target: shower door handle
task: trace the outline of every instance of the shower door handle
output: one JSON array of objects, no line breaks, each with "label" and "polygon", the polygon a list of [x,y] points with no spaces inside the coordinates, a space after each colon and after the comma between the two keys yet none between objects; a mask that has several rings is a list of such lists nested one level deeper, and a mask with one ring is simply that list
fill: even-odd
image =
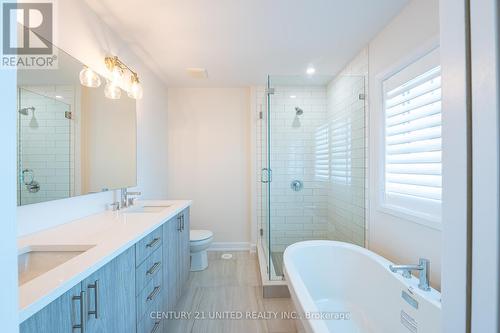
[{"label": "shower door handle", "polygon": [[[261,182],[264,183],[268,183],[272,182],[272,170],[267,168],[262,168],[261,171]],[[266,178],[264,178],[264,173],[266,174]]]}]

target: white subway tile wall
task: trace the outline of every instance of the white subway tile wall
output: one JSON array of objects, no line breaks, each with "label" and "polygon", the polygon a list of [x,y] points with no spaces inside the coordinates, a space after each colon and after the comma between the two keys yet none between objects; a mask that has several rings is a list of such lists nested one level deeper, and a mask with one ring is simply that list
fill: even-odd
[{"label": "white subway tile wall", "polygon": [[[364,49],[327,86],[276,86],[270,101],[270,119],[266,119],[266,95],[264,86],[256,89],[256,113],[263,112],[263,120],[257,121],[256,132],[257,159],[257,219],[264,232],[265,244],[270,240],[270,253],[283,252],[287,246],[296,242],[312,239],[328,239],[350,242],[361,246],[365,245],[367,198],[367,163],[368,141],[367,128],[368,106],[367,101],[368,49]],[[272,172],[272,180],[269,194],[261,182],[261,169],[268,166],[266,159],[268,152],[266,145],[267,137],[265,121],[269,121],[270,165]],[[298,192],[291,190],[292,180],[301,180],[305,186]],[[270,231],[265,220],[267,205],[269,195]],[[295,106],[303,109],[303,115],[296,116]]]},{"label": "white subway tile wall", "polygon": [[[316,132],[326,120],[327,101],[325,87],[299,87],[277,86],[270,100],[271,116],[269,125],[271,129],[270,142],[272,177],[270,192],[271,205],[270,210],[271,222],[271,252],[283,252],[288,245],[299,241],[311,239],[326,239],[328,235],[327,205],[328,197],[328,182],[317,177],[315,149],[318,143],[316,139]],[[291,185],[294,180],[302,182],[303,188],[298,191],[293,190]],[[295,108],[300,108],[304,113],[298,116]]]},{"label": "white subway tile wall", "polygon": [[347,242],[363,246],[365,245],[365,240],[367,204],[366,193],[368,139],[367,131],[368,103],[367,93],[368,63],[368,49],[364,49],[358,56],[354,58],[336,78],[330,82],[327,88],[328,108],[328,122],[331,128],[330,139],[330,184],[328,194],[329,239]]},{"label": "white subway tile wall", "polygon": [[[35,107],[35,111],[29,110],[27,115],[18,114],[18,168],[20,184],[18,199],[19,204],[28,204],[69,197],[72,192],[73,186],[73,179],[74,161],[72,153],[71,125],[70,120],[65,117],[65,112],[71,111],[75,95],[73,86],[31,86],[20,88],[19,109]],[[26,168],[33,171],[33,179],[41,185],[37,193],[30,193],[23,183],[23,172]],[[25,177],[28,181],[28,172],[25,172]],[[61,99],[55,98],[56,94]]]}]

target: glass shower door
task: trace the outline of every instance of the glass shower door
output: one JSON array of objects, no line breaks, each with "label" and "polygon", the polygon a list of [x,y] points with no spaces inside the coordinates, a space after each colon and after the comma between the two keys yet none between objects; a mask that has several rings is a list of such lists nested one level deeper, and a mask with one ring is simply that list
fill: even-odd
[{"label": "glass shower door", "polygon": [[[69,197],[72,189],[71,172],[72,167],[71,148],[71,106],[63,101],[23,88],[19,88],[18,97],[18,135],[17,139],[18,159],[18,206]],[[39,89],[50,89],[46,87],[39,87]]]},{"label": "glass shower door", "polygon": [[269,222],[266,232],[270,280],[283,280],[283,257],[285,249],[296,242],[311,240],[338,240],[363,246],[365,237],[365,147],[365,75],[340,75],[336,77],[315,78],[315,81],[299,76],[271,76],[268,81],[266,120],[267,120],[266,143],[261,145],[267,156],[266,168],[272,171],[272,178],[263,189],[268,200],[264,202]]},{"label": "glass shower door", "polygon": [[272,265],[270,256],[271,254],[269,250],[270,246],[270,180],[271,182],[270,176],[271,172],[270,167],[269,140],[270,129],[269,124],[269,104],[268,87],[266,87],[262,93],[260,104],[259,116],[260,120],[259,133],[259,142],[258,147],[260,147],[258,164],[259,168],[258,172],[259,180],[259,189],[260,193],[259,198],[259,229],[261,245],[266,262],[267,274],[268,279],[270,279]]}]

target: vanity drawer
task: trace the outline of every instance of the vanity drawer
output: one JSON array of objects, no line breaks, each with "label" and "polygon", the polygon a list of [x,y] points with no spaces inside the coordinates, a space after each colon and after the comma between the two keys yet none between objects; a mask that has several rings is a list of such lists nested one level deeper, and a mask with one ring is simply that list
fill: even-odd
[{"label": "vanity drawer", "polygon": [[160,248],[162,243],[162,228],[160,227],[155,230],[141,240],[135,245],[136,251],[136,268],[149,256],[158,248]]},{"label": "vanity drawer", "polygon": [[136,268],[136,295],[142,292],[152,279],[158,276],[161,277],[162,275],[163,262],[162,253],[162,247],[158,247],[139,267]]},{"label": "vanity drawer", "polygon": [[[137,329],[137,333],[162,333],[163,331],[164,319],[156,318],[151,318],[149,313],[147,313],[139,322],[138,320]],[[161,302],[159,302],[158,307],[160,307]]]},{"label": "vanity drawer", "polygon": [[161,305],[163,288],[162,278],[161,274],[157,274],[140,293],[136,298],[137,314],[137,322],[140,322],[142,319],[150,317],[150,311],[161,311],[162,307]]}]

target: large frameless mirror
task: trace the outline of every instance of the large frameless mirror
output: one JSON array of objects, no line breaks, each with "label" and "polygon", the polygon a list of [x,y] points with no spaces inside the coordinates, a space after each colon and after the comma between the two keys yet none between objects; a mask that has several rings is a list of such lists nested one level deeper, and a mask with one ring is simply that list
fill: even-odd
[{"label": "large frameless mirror", "polygon": [[136,101],[125,96],[119,99],[105,98],[104,85],[92,88],[81,85],[79,75],[85,65],[63,51],[58,49],[58,69],[37,69],[19,68],[17,72],[17,92],[18,96],[17,119],[17,135],[18,205],[25,205],[132,186],[136,185]]}]

